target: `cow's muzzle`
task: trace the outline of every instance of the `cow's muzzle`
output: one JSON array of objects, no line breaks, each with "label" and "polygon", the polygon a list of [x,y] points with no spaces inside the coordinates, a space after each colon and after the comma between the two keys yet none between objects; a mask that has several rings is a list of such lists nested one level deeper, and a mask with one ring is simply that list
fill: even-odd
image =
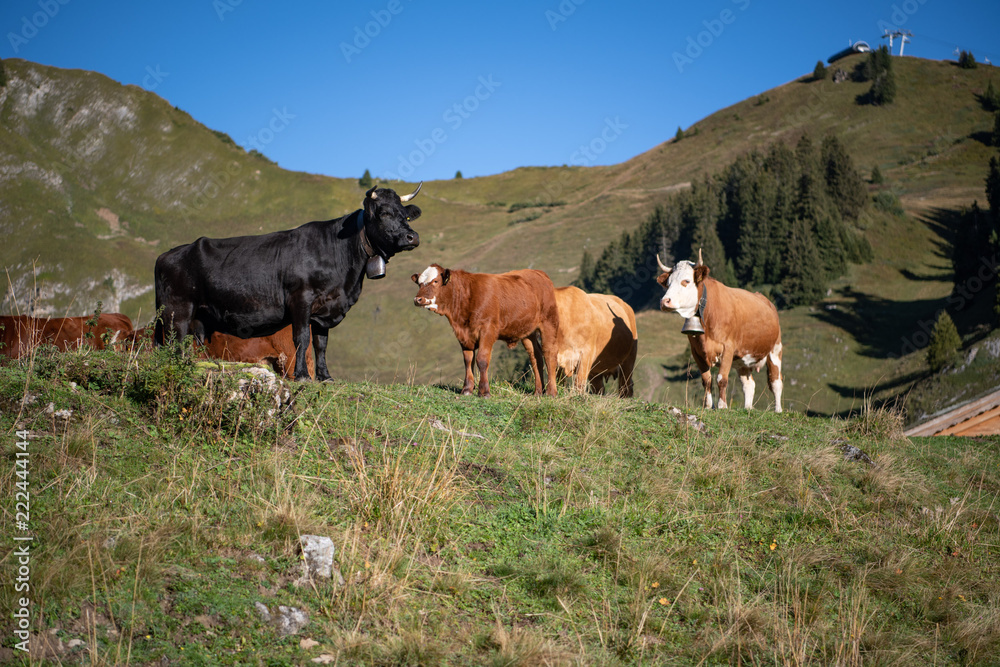
[{"label": "cow's muzzle", "polygon": [[402,248],[402,250],[412,250],[416,248],[419,244],[419,235],[415,232],[408,232],[404,237],[405,244]]}]

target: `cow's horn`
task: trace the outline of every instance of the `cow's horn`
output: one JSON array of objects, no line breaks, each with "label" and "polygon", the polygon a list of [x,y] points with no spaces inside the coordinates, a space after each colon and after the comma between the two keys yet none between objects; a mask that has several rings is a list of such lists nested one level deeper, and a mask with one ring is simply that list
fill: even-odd
[{"label": "cow's horn", "polygon": [[374,184],[366,193],[366,198],[376,199],[376,195],[375,192],[378,184]]},{"label": "cow's horn", "polygon": [[417,195],[421,188],[423,182],[420,182],[412,193],[400,197],[400,202],[407,202],[413,199]]},{"label": "cow's horn", "polygon": [[700,266],[704,264],[703,262],[702,255],[702,250],[703,249],[699,248],[699,252],[697,265]]},{"label": "cow's horn", "polygon": [[659,267],[662,272],[667,273],[671,272],[671,268],[664,265],[657,254],[656,256],[657,262]]}]

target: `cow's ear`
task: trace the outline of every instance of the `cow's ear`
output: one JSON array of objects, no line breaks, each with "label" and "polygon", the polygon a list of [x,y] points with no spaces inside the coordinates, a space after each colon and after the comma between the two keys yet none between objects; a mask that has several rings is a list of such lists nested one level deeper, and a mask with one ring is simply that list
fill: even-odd
[{"label": "cow's ear", "polygon": [[701,284],[704,280],[709,275],[710,271],[709,267],[705,265],[698,265],[694,267],[694,280],[696,285]]},{"label": "cow's ear", "polygon": [[421,213],[421,209],[415,205],[409,205],[404,207],[406,214],[406,218],[409,222],[415,220],[420,217]]},{"label": "cow's ear", "polygon": [[656,278],[656,282],[660,285],[665,288],[669,279],[670,273],[669,271],[663,273]]},{"label": "cow's ear", "polygon": [[450,279],[450,269],[444,269],[444,270],[441,275],[442,277],[442,285],[447,285]]},{"label": "cow's ear", "polygon": [[419,284],[419,278],[418,274],[414,273],[413,275],[412,273],[411,279],[413,282]]}]

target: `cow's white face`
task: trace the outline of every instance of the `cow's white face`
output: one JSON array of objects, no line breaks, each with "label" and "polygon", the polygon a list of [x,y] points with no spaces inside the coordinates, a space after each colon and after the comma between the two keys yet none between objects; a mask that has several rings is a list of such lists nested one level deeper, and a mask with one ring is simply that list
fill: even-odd
[{"label": "cow's white face", "polygon": [[416,306],[440,313],[437,298],[440,289],[447,284],[449,272],[436,264],[428,267],[420,274],[413,274],[412,279],[419,287],[418,293],[414,300]]},{"label": "cow's white face", "polygon": [[694,316],[696,312],[698,303],[698,293],[694,275],[694,263],[685,260],[677,263],[667,276],[665,287],[666,291],[660,301],[660,309],[665,312],[675,312],[686,319]]}]

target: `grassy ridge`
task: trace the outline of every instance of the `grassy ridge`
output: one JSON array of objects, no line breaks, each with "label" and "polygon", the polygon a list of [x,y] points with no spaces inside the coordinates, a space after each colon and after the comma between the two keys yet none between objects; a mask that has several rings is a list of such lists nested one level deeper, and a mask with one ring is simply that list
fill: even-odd
[{"label": "grassy ridge", "polygon": [[[992,150],[985,141],[993,120],[979,102],[993,69],[962,70],[951,63],[902,58],[895,61],[900,97],[889,109],[856,104],[869,84],[793,81],[719,111],[695,124],[680,141],[670,140],[622,164],[606,167],[527,167],[492,176],[426,183],[417,202],[425,213],[415,226],[422,238],[421,248],[392,259],[386,280],[368,283],[361,301],[333,334],[328,363],[335,376],[352,381],[452,382],[461,370],[458,349],[445,323],[411,306],[414,290],[408,276],[433,262],[474,271],[500,271],[529,266],[547,271],[558,286],[572,282],[583,250],[598,251],[624,230],[635,228],[659,202],[697,178],[716,172],[746,150],[779,140],[793,143],[806,131],[818,140],[828,132],[836,132],[864,172],[877,165],[903,203],[907,216],[873,222],[865,233],[877,253],[874,264],[851,268],[824,303],[839,310],[797,308],[782,313],[789,380],[785,388],[791,407],[831,414],[859,405],[857,398],[873,391],[882,399],[905,391],[921,374],[921,353],[896,358],[921,321],[934,318],[952,286],[947,256],[956,210],[983,196],[983,175]],[[8,240],[0,252],[21,305],[36,288],[57,314],[89,314],[99,298],[145,323],[152,311],[152,264],[159,252],[202,235],[223,236],[270,231],[343,214],[360,205],[362,191],[355,180],[290,172],[246,152],[155,95],[93,73],[55,69],[14,59],[5,61],[10,83],[0,91],[0,225]],[[639,395],[678,401],[688,390],[675,371],[686,346],[677,321],[650,312],[640,316]],[[979,336],[961,312],[956,319],[968,341]],[[118,232],[99,212],[104,208],[120,218]],[[850,70],[861,56],[841,61]]]},{"label": "grassy ridge", "polygon": [[[32,646],[51,644],[50,660],[96,664],[305,664],[324,655],[335,664],[405,665],[672,664],[883,665],[991,665],[1000,649],[1000,439],[904,438],[897,413],[869,408],[852,421],[743,410],[676,412],[667,405],[592,396],[532,397],[524,387],[496,383],[492,400],[457,396],[457,385],[342,383],[292,386],[293,406],[277,411],[271,394],[247,392],[236,384],[245,372],[197,363],[186,354],[169,350],[117,353],[85,351],[63,354],[46,351],[0,367],[0,414],[4,435],[0,495],[14,497],[15,429],[30,430]],[[300,585],[299,534],[329,535],[337,547],[335,563],[343,580]],[[254,609],[258,601],[274,611],[281,604],[308,612],[310,622],[296,635],[282,638]],[[7,620],[16,596],[8,583],[0,587],[0,613]],[[863,449],[874,463],[844,459],[845,444]],[[6,568],[13,561],[11,542],[0,546]]]}]

